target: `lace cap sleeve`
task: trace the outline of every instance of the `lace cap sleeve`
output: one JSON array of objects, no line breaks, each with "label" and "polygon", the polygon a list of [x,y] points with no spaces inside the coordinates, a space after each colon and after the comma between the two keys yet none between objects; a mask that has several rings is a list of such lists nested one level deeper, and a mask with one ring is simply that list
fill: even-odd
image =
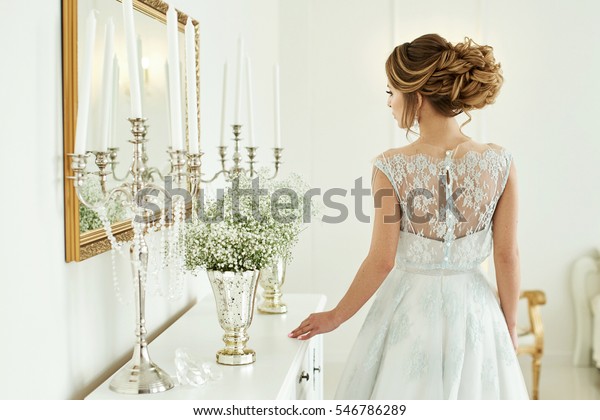
[{"label": "lace cap sleeve", "polygon": [[394,179],[392,167],[388,157],[387,157],[382,153],[373,160],[373,173],[371,183],[371,187],[373,188],[375,177],[378,171],[380,171],[387,177],[393,188],[395,192],[397,198],[400,202],[400,196],[395,179]]},{"label": "lace cap sleeve", "polygon": [[499,193],[498,198],[502,195],[506,186],[512,162],[513,162],[513,156],[509,150],[502,148],[502,164],[503,168],[502,169],[504,172],[501,178],[501,183],[499,187]]}]

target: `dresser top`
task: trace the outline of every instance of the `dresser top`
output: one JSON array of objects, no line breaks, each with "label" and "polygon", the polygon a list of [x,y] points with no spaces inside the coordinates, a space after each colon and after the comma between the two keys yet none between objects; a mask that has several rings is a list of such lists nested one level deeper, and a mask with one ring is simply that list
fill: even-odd
[{"label": "dresser top", "polygon": [[208,382],[198,387],[178,385],[174,360],[176,348],[186,348],[201,362],[215,362],[215,353],[225,346],[222,340],[223,332],[217,320],[214,298],[210,293],[181,317],[148,345],[150,357],[156,364],[171,375],[176,385],[173,389],[161,393],[141,395],[129,395],[116,393],[109,389],[110,378],[85,398],[88,399],[154,399],[243,400],[277,399],[283,384],[297,374],[293,369],[304,354],[309,342],[287,338],[287,334],[312,312],[323,311],[326,301],[325,295],[309,294],[284,294],[283,301],[288,305],[288,314],[265,314],[255,311],[252,323],[247,332],[250,338],[246,346],[256,351],[256,363],[243,366],[233,366],[217,365],[223,376],[220,380]]}]

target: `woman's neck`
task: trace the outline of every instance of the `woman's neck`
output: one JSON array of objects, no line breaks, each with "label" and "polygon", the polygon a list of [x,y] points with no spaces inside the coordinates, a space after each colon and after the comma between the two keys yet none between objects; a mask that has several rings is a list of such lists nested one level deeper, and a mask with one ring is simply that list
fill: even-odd
[{"label": "woman's neck", "polygon": [[419,121],[419,129],[420,135],[417,142],[445,148],[453,148],[454,146],[470,139],[469,137],[463,134],[455,118],[451,117],[445,117],[439,114],[431,112],[424,112]]}]

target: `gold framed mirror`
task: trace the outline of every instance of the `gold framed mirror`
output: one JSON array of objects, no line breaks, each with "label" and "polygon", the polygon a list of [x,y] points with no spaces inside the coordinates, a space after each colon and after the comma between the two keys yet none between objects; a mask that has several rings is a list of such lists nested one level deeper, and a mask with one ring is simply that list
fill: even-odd
[{"label": "gold framed mirror", "polygon": [[[115,68],[115,79],[112,126],[112,146],[119,149],[118,163],[112,167],[111,182],[121,182],[127,177],[131,148],[127,142],[131,138],[129,121],[130,105],[121,0],[62,0],[63,83],[63,153],[65,221],[65,262],[80,261],[110,250],[111,246],[100,220],[95,213],[80,204],[73,185],[71,163],[68,155],[74,152],[78,98],[78,72],[84,33],[86,16],[94,9],[97,21],[96,40],[93,55],[93,66],[88,143],[88,150],[94,150],[95,134],[99,132],[101,72],[103,40],[105,23],[112,17],[114,30]],[[133,0],[141,74],[144,117],[148,119],[148,163],[159,173],[168,165],[166,149],[169,143],[168,92],[166,80],[167,41],[166,20],[168,4],[160,0]],[[130,240],[133,235],[130,220],[123,220],[122,214],[117,206],[109,210],[113,235],[119,241]],[[188,15],[178,11],[180,57],[184,57],[184,38]],[[199,22],[192,19],[196,41],[196,91],[199,92]],[[88,159],[90,172],[96,170],[92,159]],[[185,77],[181,77],[182,84],[181,91],[184,92]]]}]

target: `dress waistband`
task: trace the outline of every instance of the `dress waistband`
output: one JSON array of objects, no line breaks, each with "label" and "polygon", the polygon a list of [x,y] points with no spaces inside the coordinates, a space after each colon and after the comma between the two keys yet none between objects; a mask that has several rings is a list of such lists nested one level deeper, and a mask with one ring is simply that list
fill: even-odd
[{"label": "dress waistband", "polygon": [[433,269],[425,268],[410,267],[403,265],[398,265],[394,268],[407,272],[417,274],[433,276],[444,276],[465,274],[472,273],[483,273],[483,272],[480,266],[478,266],[468,269],[439,268],[431,268]]}]

